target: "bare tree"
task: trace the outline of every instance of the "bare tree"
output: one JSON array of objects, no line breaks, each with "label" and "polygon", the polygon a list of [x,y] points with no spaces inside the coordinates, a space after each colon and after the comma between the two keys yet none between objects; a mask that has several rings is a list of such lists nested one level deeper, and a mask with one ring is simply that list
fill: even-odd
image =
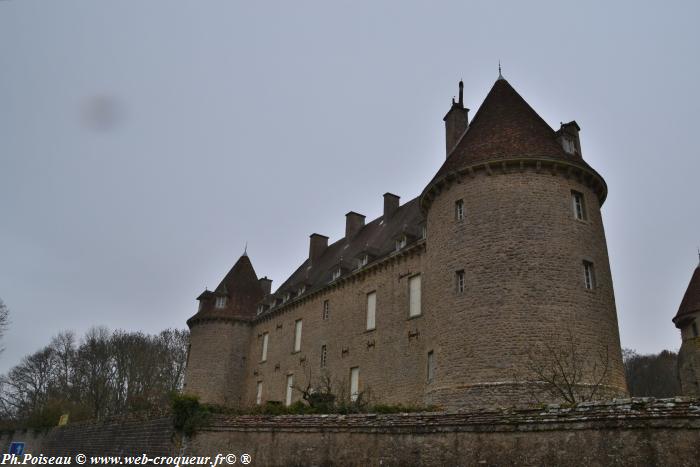
[{"label": "bare tree", "polygon": [[524,379],[530,388],[533,399],[538,402],[542,402],[543,395],[546,400],[560,400],[573,405],[584,402],[603,398],[604,382],[608,376],[610,364],[608,347],[601,347],[596,353],[582,352],[582,345],[570,328],[559,341],[546,341],[541,344],[530,349],[528,353],[527,372]]},{"label": "bare tree", "polygon": [[[9,310],[1,298],[0,301],[0,339],[2,339],[6,330],[9,325]],[[0,352],[4,351],[4,347],[0,346]]]}]

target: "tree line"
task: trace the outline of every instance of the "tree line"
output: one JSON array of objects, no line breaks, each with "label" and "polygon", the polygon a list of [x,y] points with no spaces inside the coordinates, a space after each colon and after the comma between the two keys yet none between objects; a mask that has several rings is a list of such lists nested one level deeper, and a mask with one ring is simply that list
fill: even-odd
[{"label": "tree line", "polygon": [[648,397],[665,398],[680,395],[680,387],[678,369],[678,354],[672,351],[664,350],[657,354],[641,355],[630,349],[623,349],[623,360],[629,392],[632,397]]},{"label": "tree line", "polygon": [[0,418],[6,428],[21,427],[37,428],[55,426],[62,414],[68,413],[71,421],[87,419],[101,419],[135,412],[168,410],[171,395],[182,389],[187,353],[189,334],[188,330],[168,329],[154,335],[120,330],[112,331],[102,327],[91,328],[79,341],[73,332],[65,331],[54,336],[49,344],[40,350],[25,357],[5,375],[0,378]]}]

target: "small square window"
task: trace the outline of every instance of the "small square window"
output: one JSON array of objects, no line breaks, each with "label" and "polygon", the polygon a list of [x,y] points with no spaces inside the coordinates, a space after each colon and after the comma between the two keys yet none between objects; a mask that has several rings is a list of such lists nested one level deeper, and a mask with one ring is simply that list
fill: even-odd
[{"label": "small square window", "polygon": [[588,261],[583,260],[584,278],[585,289],[591,290],[595,288],[596,286],[594,267],[593,263]]},{"label": "small square window", "polygon": [[404,235],[395,241],[395,250],[398,251],[405,247],[407,243],[407,239],[405,235]]},{"label": "small square window", "polygon": [[465,290],[465,271],[463,270],[459,270],[455,272],[456,286],[456,291],[458,294],[462,294]]},{"label": "small square window", "polygon": [[332,274],[332,280],[334,280],[338,279],[341,275],[341,269],[339,268],[335,270],[334,270]]},{"label": "small square window", "polygon": [[324,300],[323,305],[323,309],[322,316],[323,320],[327,320],[329,319],[329,315],[330,307],[329,300]]},{"label": "small square window", "polygon": [[455,219],[456,221],[460,221],[464,220],[464,203],[462,199],[455,201]]},{"label": "small square window", "polygon": [[582,220],[586,220],[586,213],[584,196],[582,193],[572,190],[571,194],[572,198],[572,203],[573,211],[575,219]]},{"label": "small square window", "polygon": [[223,296],[225,297],[217,297],[216,300],[215,307],[218,309],[224,308],[226,305],[227,301],[227,297]]}]

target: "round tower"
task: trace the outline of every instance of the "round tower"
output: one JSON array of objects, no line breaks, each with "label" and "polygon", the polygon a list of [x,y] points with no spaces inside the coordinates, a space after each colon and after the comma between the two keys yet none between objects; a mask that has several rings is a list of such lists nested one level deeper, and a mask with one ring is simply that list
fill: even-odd
[{"label": "round tower", "polygon": [[248,256],[244,253],[214,291],[206,291],[199,296],[199,311],[187,321],[190,330],[190,343],[185,378],[184,393],[198,396],[201,402],[205,403],[229,406],[240,406],[244,398],[244,385],[247,355],[251,337],[251,321],[255,317],[257,303],[262,299],[264,294]]},{"label": "round tower", "polygon": [[558,391],[569,391],[577,400],[603,398],[626,394],[611,273],[600,209],[608,192],[604,179],[582,159],[577,124],[571,121],[555,132],[500,75],[471,122],[466,121],[459,135],[449,135],[457,126],[446,126],[449,140],[458,141],[448,152],[447,159],[421,195],[421,206],[427,218],[426,278],[424,299],[431,315],[437,367],[434,381],[427,387],[426,402],[450,408],[523,405],[531,403],[567,401]]},{"label": "round tower", "polygon": [[682,394],[689,396],[700,396],[700,336],[699,332],[700,324],[700,263],[693,274],[678,311],[672,321],[681,332],[682,344],[678,356],[678,370]]}]

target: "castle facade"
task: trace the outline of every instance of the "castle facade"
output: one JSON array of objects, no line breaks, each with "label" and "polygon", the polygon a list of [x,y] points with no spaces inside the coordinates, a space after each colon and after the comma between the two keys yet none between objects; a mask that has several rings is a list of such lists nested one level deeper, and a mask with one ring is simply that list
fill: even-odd
[{"label": "castle facade", "polygon": [[383,196],[383,215],[369,222],[358,212],[347,213],[345,236],[330,245],[326,236],[314,233],[310,237],[308,258],[273,294],[270,279],[257,277],[249,257],[244,253],[215,290],[200,294],[198,312],[187,321],[192,334],[184,389],[204,402],[245,407],[270,401],[293,403],[301,397],[299,390],[327,375],[351,399],[368,392],[376,402],[441,406],[446,409],[521,405],[537,401],[561,401],[546,390],[552,355],[573,362],[578,372],[573,384],[580,389],[599,388],[600,397],[624,395],[626,391],[611,274],[601,212],[608,190],[604,179],[583,160],[577,122],[565,123],[555,132],[500,75],[471,121],[461,93],[444,118],[446,131],[446,160],[418,197],[402,204],[398,196],[388,193]]}]

